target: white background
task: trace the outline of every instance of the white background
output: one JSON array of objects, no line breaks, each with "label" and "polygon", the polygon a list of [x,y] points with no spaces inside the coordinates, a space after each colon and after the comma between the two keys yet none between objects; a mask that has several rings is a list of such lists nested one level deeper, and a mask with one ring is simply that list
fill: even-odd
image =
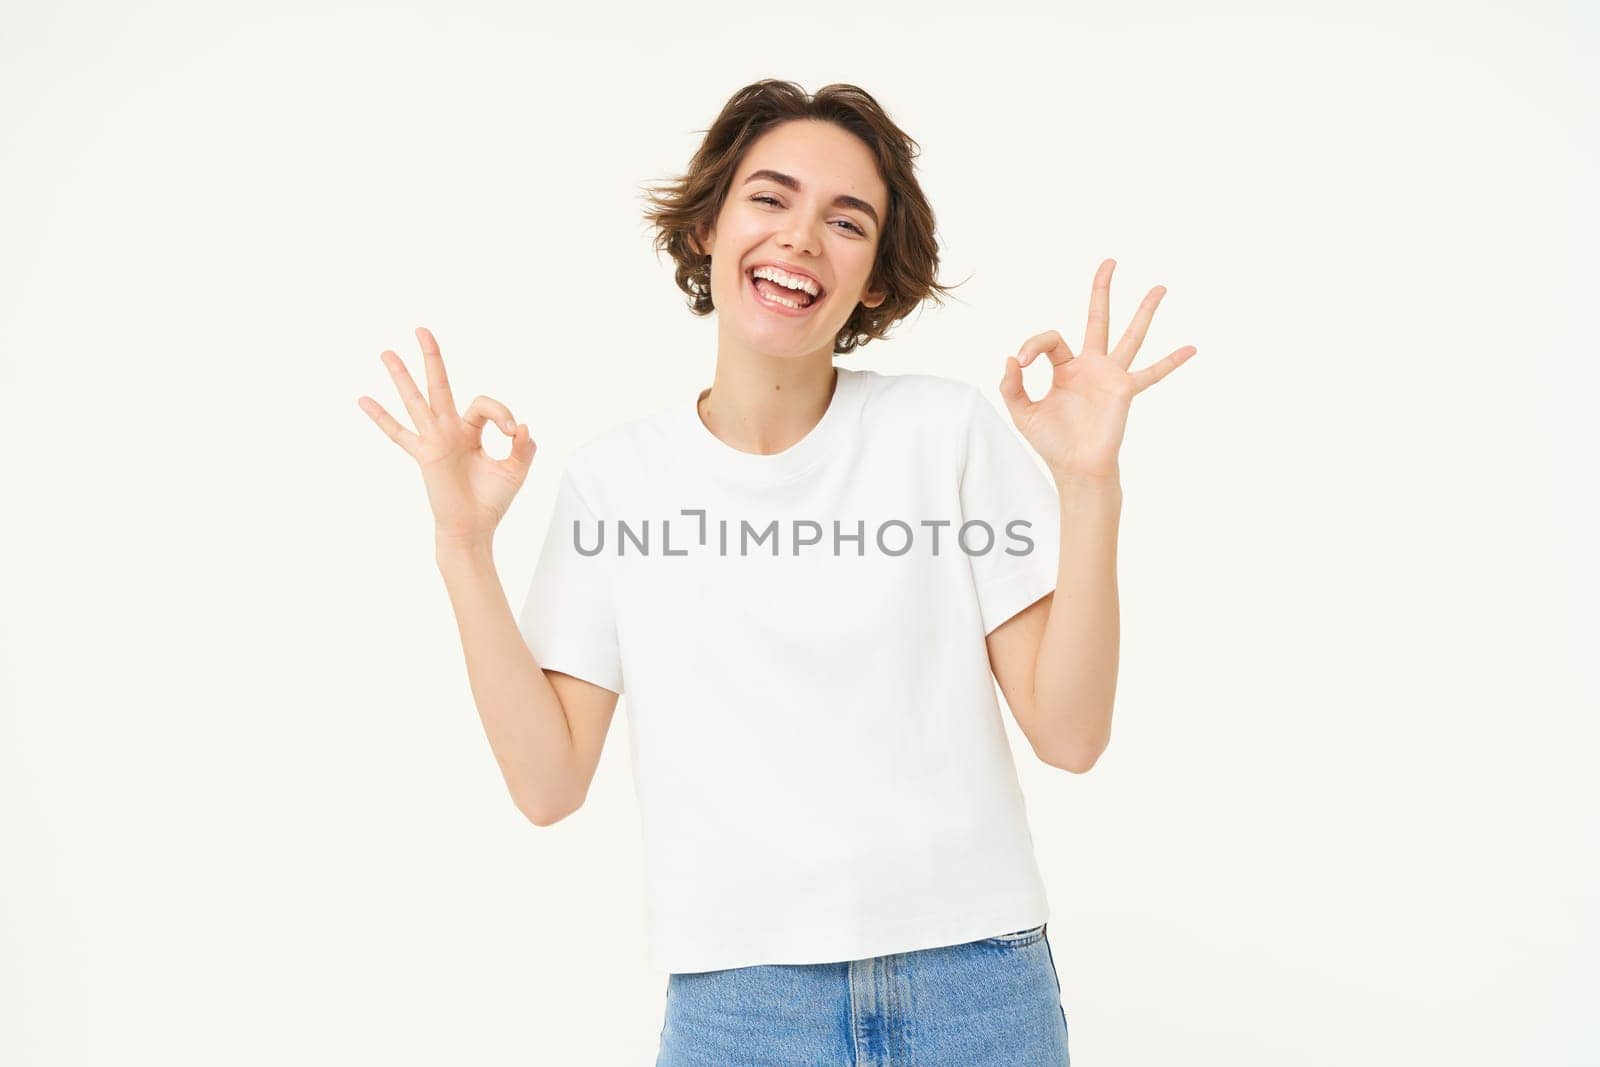
[{"label": "white background", "polygon": [[1597,978],[1595,483],[1596,16],[1577,5],[1322,4],[1291,14],[1266,2],[1201,13],[1188,4],[1078,5],[1035,18],[928,6],[593,6],[554,15],[511,4],[11,5],[0,41],[5,634],[0,752],[2,1061],[17,1064],[647,1064],[653,1061],[667,977],[647,967],[638,827],[622,703],[586,807],[549,829],[525,822],[505,791],[472,702],[417,467],[356,406],[365,393],[407,418],[377,355],[394,347],[423,380],[413,327],[435,330],[461,403],[486,392],[531,426],[540,453],[495,545],[509,598],[521,603],[566,455],[591,435],[692,396],[712,380],[716,321],[691,317],[640,215],[644,185],[679,172],[729,94],[759,77],[862,84],[923,147],[919,173],[939,218],[943,281],[970,281],[846,365],[959,377],[995,392],[1005,357],[1045,328],[1081,339],[1094,267],[1114,256],[1113,338],[1151,285],[1169,287],[1136,368],[1189,343],[1199,354],[1135,402],[1122,457],[1122,658],[1112,746],[1082,777],[1037,764],[1008,716],[1045,880],[1075,1066],[1595,1063]]}]

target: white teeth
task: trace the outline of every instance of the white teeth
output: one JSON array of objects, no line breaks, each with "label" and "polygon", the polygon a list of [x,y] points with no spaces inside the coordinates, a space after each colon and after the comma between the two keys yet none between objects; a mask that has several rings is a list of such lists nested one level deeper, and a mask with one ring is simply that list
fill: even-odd
[{"label": "white teeth", "polygon": [[757,289],[757,294],[760,299],[766,300],[786,306],[795,309],[802,309],[803,305],[779,296],[763,294]]},{"label": "white teeth", "polygon": [[806,291],[814,298],[818,296],[820,290],[817,284],[804,276],[792,275],[773,267],[763,266],[755,269],[752,273],[752,278],[762,278],[787,288]]}]

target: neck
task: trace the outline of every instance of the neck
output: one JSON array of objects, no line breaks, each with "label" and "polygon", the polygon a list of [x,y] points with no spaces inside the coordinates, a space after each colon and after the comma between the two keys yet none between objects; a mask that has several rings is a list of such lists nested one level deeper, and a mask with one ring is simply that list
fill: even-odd
[{"label": "neck", "polygon": [[699,397],[699,418],[715,436],[738,451],[767,455],[780,453],[804,438],[820,421],[830,405],[836,384],[836,374],[830,353],[823,353],[822,358],[740,361],[719,359],[712,386]]}]

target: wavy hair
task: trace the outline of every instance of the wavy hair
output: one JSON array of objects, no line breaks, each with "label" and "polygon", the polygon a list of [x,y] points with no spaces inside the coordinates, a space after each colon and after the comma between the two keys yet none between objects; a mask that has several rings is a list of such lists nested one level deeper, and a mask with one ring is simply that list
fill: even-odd
[{"label": "wavy hair", "polygon": [[872,154],[889,194],[868,289],[886,291],[885,301],[874,309],[858,304],[835,338],[835,354],[846,354],[874,339],[885,337],[889,329],[928,299],[942,306],[939,294],[949,295],[951,288],[935,280],[939,262],[934,214],[913,171],[921,147],[890,119],[874,98],[864,90],[848,83],[829,84],[812,95],[792,81],[765,79],[743,87],[729,99],[705,135],[683,175],[646,191],[645,219],[655,227],[654,250],[669,253],[675,263],[675,283],[689,298],[689,310],[702,317],[714,310],[710,282],[710,256],[695,250],[694,233],[714,227],[737,169],[749,146],[775,126],[793,120],[819,120],[833,123],[862,141]]}]

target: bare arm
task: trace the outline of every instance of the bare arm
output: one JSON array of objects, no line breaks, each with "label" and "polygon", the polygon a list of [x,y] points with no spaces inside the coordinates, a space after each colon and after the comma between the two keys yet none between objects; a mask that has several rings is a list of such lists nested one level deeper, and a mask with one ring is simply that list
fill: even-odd
[{"label": "bare arm", "polygon": [[1076,773],[1087,773],[1109,744],[1119,664],[1120,616],[1117,583],[1117,539],[1122,497],[1119,481],[1077,482],[1058,477],[1062,530],[1055,590],[1008,620],[987,637],[991,663],[1011,711],[1036,753],[1045,763]]},{"label": "bare arm", "polygon": [[[998,628],[990,637],[991,660],[1006,696],[1036,752],[1048,763],[1080,773],[1090,769],[1109,743],[1120,651],[1120,612],[1117,584],[1117,545],[1122,499],[1118,456],[1132,399],[1186,361],[1197,349],[1186,345],[1137,373],[1129,370],[1166,287],[1150,290],[1116,348],[1108,350],[1109,288],[1115,260],[1103,260],[1092,285],[1089,320],[1081,353],[1075,355],[1055,329],[1033,336],[1007,364],[999,389],[1018,429],[1046,462],[1056,481],[1060,503],[1060,554],[1055,591]],[[1042,399],[1032,401],[1023,389],[1021,369],[1043,353],[1052,365],[1051,387]]]},{"label": "bare arm", "polygon": [[[458,414],[441,353],[431,330],[416,328],[427,374],[428,394],[424,395],[397,354],[385,349],[380,355],[416,428],[406,428],[370,396],[358,396],[358,406],[396,444],[418,463],[435,521],[436,558],[455,611],[473,695],[501,773],[519,809],[538,826],[556,822],[580,807],[594,774],[618,694],[574,677],[541,669],[521,635],[492,561],[492,534],[526,478],[537,448],[526,425],[515,421],[506,405],[481,394]],[[482,429],[491,420],[513,439],[510,456],[493,460],[482,448]]]},{"label": "bare arm", "polygon": [[518,628],[487,543],[460,543],[441,537],[436,539],[436,558],[455,612],[473,697],[502,776],[520,811],[536,825],[547,826],[578,810],[588,793],[619,694],[580,679],[540,668]]}]

